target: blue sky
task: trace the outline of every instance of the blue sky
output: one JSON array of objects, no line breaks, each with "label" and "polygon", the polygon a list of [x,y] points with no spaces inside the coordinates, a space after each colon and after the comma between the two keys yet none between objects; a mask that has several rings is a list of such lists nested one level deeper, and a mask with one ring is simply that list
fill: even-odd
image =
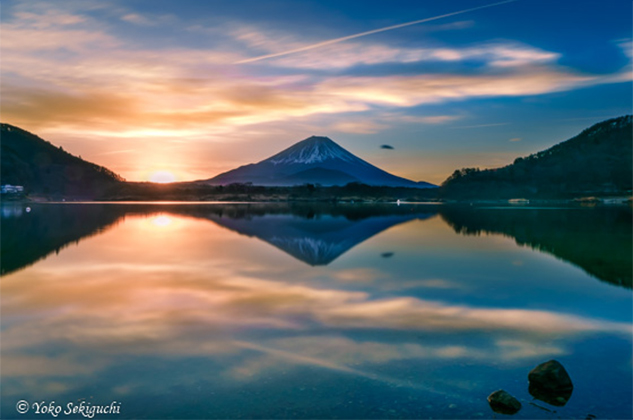
[{"label": "blue sky", "polygon": [[[107,166],[130,180],[147,180],[157,171],[171,172],[178,180],[204,179],[243,164],[259,161],[310,135],[326,135],[359,156],[399,176],[439,183],[459,167],[494,167],[509,163],[516,157],[547,148],[604,119],[631,113],[632,2],[628,1],[563,1],[519,0],[482,8],[495,2],[467,0],[427,1],[90,1],[5,1],[2,4],[2,120],[35,133],[82,157]],[[479,9],[425,22],[322,45],[326,41],[409,22],[472,9]],[[393,150],[380,149],[381,144],[392,144]]]}]

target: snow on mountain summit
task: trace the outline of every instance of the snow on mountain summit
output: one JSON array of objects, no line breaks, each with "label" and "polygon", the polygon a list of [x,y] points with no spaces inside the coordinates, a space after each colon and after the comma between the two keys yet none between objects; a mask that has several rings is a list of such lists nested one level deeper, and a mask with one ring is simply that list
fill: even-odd
[{"label": "snow on mountain summit", "polygon": [[263,162],[269,162],[274,165],[289,164],[313,164],[335,159],[350,162],[354,162],[360,160],[327,137],[312,136],[273,156]]}]

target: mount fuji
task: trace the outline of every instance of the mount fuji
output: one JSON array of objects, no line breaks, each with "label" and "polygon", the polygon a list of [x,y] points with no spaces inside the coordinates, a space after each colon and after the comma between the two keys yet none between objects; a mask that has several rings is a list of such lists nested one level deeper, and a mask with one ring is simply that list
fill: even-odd
[{"label": "mount fuji", "polygon": [[425,182],[417,182],[393,175],[357,157],[327,137],[312,136],[260,162],[239,167],[202,182],[212,185],[226,185],[236,183],[249,183],[262,186],[290,186],[311,183],[326,186],[343,185],[353,182],[376,186],[427,188],[435,188],[435,185]]}]

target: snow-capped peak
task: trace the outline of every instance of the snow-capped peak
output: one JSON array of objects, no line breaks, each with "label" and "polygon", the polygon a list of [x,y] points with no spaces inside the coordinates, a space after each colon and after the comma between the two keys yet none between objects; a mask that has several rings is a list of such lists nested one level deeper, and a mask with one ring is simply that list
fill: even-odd
[{"label": "snow-capped peak", "polygon": [[356,157],[341,147],[329,138],[324,137],[313,136],[302,141],[274,156],[266,160],[274,165],[289,164],[309,164],[320,163],[329,160],[341,160],[350,162],[358,160]]}]

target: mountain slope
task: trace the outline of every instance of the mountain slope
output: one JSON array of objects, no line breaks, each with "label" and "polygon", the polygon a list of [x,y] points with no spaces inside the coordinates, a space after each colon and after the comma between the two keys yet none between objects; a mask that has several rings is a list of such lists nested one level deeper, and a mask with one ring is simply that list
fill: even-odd
[{"label": "mountain slope", "polygon": [[72,155],[31,133],[8,124],[0,124],[1,148],[1,159],[0,174],[2,184],[21,185],[25,187],[25,193],[31,193],[81,197],[88,198],[101,194],[104,190],[120,183],[124,180],[112,171]]},{"label": "mountain slope", "polygon": [[633,130],[631,115],[603,121],[585,130],[577,136],[550,148],[524,158],[517,158],[513,164],[501,168],[484,170],[468,168],[455,171],[442,185],[441,193],[444,197],[462,199],[475,198],[479,199],[492,198],[554,198],[573,197],[586,195],[629,194],[632,188],[633,170],[632,158]]},{"label": "mountain slope", "polygon": [[416,182],[393,175],[374,166],[352,154],[327,137],[312,136],[259,163],[246,165],[219,175],[203,182],[214,185],[225,185],[235,183],[251,183],[264,186],[288,186],[308,183],[319,184],[326,186],[337,185],[344,185],[350,182],[358,182],[370,185],[383,186],[429,188],[435,186],[425,182]]}]

